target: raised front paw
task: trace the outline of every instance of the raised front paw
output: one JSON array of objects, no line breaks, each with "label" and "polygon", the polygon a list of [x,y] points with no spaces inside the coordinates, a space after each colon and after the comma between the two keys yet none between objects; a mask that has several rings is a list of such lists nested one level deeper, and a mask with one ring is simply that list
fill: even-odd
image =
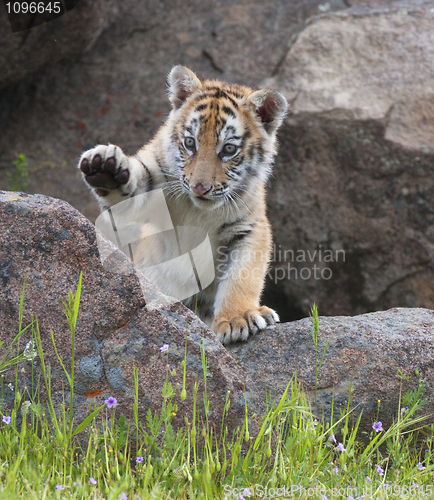
[{"label": "raised front paw", "polygon": [[262,307],[249,309],[242,314],[232,313],[220,313],[216,315],[213,324],[213,329],[221,342],[225,345],[239,341],[246,341],[249,336],[274,324],[279,321],[279,317],[275,311],[263,305]]},{"label": "raised front paw", "polygon": [[80,157],[79,167],[83,174],[85,180],[90,187],[93,188],[97,195],[101,197],[105,197],[115,190],[120,190],[122,195],[127,197],[128,193],[128,184],[130,180],[130,165],[129,161],[120,148],[114,145],[100,145],[86,152]]}]

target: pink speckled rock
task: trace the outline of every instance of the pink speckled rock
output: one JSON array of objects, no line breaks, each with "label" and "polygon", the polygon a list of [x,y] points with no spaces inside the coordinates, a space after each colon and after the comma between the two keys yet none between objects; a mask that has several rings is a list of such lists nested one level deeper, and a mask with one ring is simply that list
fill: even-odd
[{"label": "pink speckled rock", "polygon": [[[351,406],[356,409],[352,415],[355,419],[363,409],[361,429],[370,432],[372,423],[379,419],[386,428],[397,415],[400,395],[404,396],[407,391],[418,387],[418,378],[426,379],[425,397],[427,402],[423,413],[434,414],[434,311],[420,308],[396,308],[389,310],[349,317],[319,317],[318,356],[320,361],[327,341],[327,349],[318,379],[318,414],[329,418],[334,399],[334,415],[339,417],[339,410],[344,410],[352,387]],[[296,370],[298,379],[313,401],[315,384],[315,353],[312,338],[312,323],[307,319],[279,325],[271,332],[255,336],[246,344],[236,344],[228,347],[229,353],[239,360],[241,367],[254,378],[264,398],[266,385],[268,397],[274,398],[274,390],[279,398]],[[409,383],[398,378],[398,369],[402,372],[405,381],[409,376]],[[377,419],[378,401],[380,399],[380,409]]]},{"label": "pink speckled rock", "polygon": [[[109,396],[117,397],[118,404],[117,413],[131,417],[133,400],[133,365],[139,371],[139,418],[143,420],[148,409],[160,411],[162,402],[161,392],[166,376],[167,365],[176,368],[176,376],[168,376],[174,388],[178,384],[177,398],[178,412],[174,424],[183,423],[186,415],[191,423],[193,382],[198,375],[200,395],[203,383],[200,347],[203,338],[208,366],[207,390],[210,401],[210,424],[218,427],[221,423],[226,394],[230,391],[232,404],[228,424],[232,428],[244,419],[244,389],[253,407],[259,409],[260,405],[252,382],[209,329],[189,310],[179,303],[163,310],[147,311],[137,276],[133,274],[111,274],[103,269],[100,262],[94,226],[67,203],[44,196],[0,191],[0,339],[8,346],[18,331],[18,317],[20,294],[25,280],[25,305],[24,324],[28,323],[32,314],[38,319],[46,360],[52,367],[52,387],[55,403],[60,404],[67,381],[56,358],[50,334],[53,330],[59,354],[68,368],[71,360],[71,341],[62,303],[67,297],[69,291],[75,291],[81,270],[83,274],[82,293],[75,340],[75,356],[76,370],[74,403],[78,423],[88,414],[90,402],[100,405]],[[187,353],[187,398],[181,403],[179,396],[182,383],[182,365],[186,333],[188,338]],[[25,372],[19,379],[19,385],[31,387],[30,361],[24,364]],[[13,392],[4,386],[5,405],[13,404]],[[168,352],[163,354],[159,348],[164,344],[169,344]],[[39,370],[40,364],[37,358],[34,363],[35,371]],[[121,255],[127,267],[130,261]],[[26,335],[21,344],[28,341],[30,336]],[[42,397],[46,392],[42,386]],[[199,403],[200,412],[204,404]]]}]

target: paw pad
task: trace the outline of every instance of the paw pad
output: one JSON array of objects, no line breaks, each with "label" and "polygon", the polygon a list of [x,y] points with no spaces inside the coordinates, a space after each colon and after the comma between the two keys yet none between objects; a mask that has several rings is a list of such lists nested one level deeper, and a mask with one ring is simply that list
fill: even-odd
[{"label": "paw pad", "polygon": [[128,170],[121,170],[117,167],[115,157],[109,157],[104,162],[99,154],[96,154],[91,161],[84,157],[80,164],[80,168],[84,175],[87,183],[92,187],[97,188],[97,194],[104,197],[107,193],[106,190],[112,190],[117,188],[121,185],[125,184],[129,181],[130,175]]}]

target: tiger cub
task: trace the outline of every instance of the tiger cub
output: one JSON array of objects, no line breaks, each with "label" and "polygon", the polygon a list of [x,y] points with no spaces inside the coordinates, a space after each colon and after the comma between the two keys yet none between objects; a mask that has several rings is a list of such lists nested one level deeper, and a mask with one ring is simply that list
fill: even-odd
[{"label": "tiger cub", "polygon": [[[276,133],[284,118],[288,103],[278,91],[264,89],[255,91],[245,86],[231,85],[213,80],[201,80],[188,68],[176,65],[168,76],[168,91],[172,109],[167,120],[150,143],[144,146],[136,155],[127,157],[118,146],[100,145],[83,153],[78,164],[85,181],[99,202],[102,211],[125,200],[156,189],[163,189],[173,226],[192,226],[204,228],[209,238],[217,274],[211,284],[183,302],[197,313],[214,331],[223,344],[247,340],[248,336],[277,322],[279,318],[275,311],[259,304],[270,257],[272,240],[270,226],[266,216],[265,185],[271,170],[277,146]],[[168,261],[179,254],[169,245],[148,245],[144,238],[134,250],[133,260],[141,270],[151,269],[156,258]],[[162,292],[170,294],[175,283],[182,284],[184,269],[179,265],[166,272],[155,273],[154,282]],[[137,201],[129,217],[138,216],[145,206]]]}]

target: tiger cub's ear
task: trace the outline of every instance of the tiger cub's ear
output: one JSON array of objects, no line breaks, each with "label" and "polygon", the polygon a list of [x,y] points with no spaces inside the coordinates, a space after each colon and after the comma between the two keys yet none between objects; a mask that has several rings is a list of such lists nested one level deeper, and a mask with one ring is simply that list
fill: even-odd
[{"label": "tiger cub's ear", "polygon": [[171,71],[168,77],[168,89],[169,99],[175,109],[180,108],[187,98],[196,90],[201,87],[201,83],[196,74],[186,67],[182,66],[175,66]]},{"label": "tiger cub's ear", "polygon": [[280,92],[266,89],[262,89],[254,92],[247,99],[253,104],[256,109],[256,112],[260,119],[265,129],[268,133],[272,133],[276,131],[279,126],[280,126],[287,111],[288,105],[286,99]]}]

